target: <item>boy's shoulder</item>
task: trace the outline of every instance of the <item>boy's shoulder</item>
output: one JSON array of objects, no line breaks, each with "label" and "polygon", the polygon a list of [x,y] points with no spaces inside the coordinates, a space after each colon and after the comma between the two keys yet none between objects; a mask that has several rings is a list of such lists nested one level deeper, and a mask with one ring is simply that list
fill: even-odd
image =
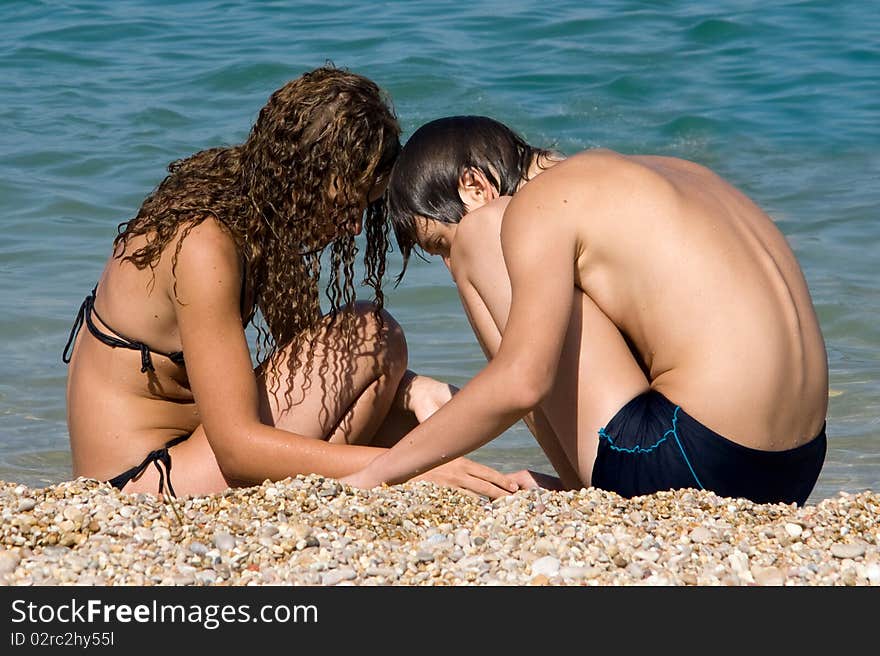
[{"label": "boy's shoulder", "polygon": [[451,251],[452,273],[461,272],[466,269],[471,261],[482,258],[485,254],[487,245],[490,241],[500,242],[500,230],[503,216],[511,197],[504,196],[497,199],[465,215],[456,227],[455,239],[452,244]]},{"label": "boy's shoulder", "polygon": [[511,199],[511,196],[503,196],[488,203],[465,215],[458,224],[456,231],[455,244],[470,249],[474,244],[477,248],[489,238],[499,238],[501,223],[506,209]]}]

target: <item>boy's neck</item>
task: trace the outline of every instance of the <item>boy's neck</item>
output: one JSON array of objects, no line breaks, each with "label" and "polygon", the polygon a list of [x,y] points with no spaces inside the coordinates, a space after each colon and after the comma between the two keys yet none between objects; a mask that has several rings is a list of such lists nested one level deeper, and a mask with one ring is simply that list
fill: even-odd
[{"label": "boy's neck", "polygon": [[532,162],[529,168],[526,179],[520,184],[520,188],[524,184],[529,181],[542,172],[550,168],[556,164],[566,159],[565,155],[555,152],[550,155],[537,154],[533,157]]}]

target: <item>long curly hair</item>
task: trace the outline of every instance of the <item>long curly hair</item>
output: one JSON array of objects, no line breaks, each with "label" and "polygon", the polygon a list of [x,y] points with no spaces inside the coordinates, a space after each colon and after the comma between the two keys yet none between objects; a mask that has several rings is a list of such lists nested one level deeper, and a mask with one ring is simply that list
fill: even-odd
[{"label": "long curly hair", "polygon": [[[114,244],[115,256],[140,268],[155,268],[165,247],[180,233],[171,265],[174,272],[182,244],[189,231],[210,216],[220,223],[235,242],[245,265],[245,280],[266,325],[258,325],[257,356],[273,354],[279,347],[294,344],[290,375],[302,346],[300,338],[322,320],[319,287],[322,253],[329,246],[329,276],[326,287],[331,320],[343,306],[355,301],[354,266],[357,248],[352,227],[363,218],[366,241],[364,284],[373,288],[377,316],[383,306],[382,282],[389,245],[383,198],[368,204],[369,191],[386,179],[400,150],[400,127],[389,97],[371,80],[329,64],[299,76],[275,91],[261,110],[244,144],[204,150],[168,165],[169,174],[145,200],[134,218],[119,225]],[[146,244],[131,253],[126,253],[127,242],[137,235],[146,236]]]}]

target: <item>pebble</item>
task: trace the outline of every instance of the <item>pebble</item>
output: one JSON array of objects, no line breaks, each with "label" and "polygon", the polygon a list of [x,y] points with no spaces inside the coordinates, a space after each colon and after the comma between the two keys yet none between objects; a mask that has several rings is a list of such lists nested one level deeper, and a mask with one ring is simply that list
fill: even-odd
[{"label": "pebble", "polygon": [[784,584],[785,580],[785,575],[778,567],[756,567],[752,568],[751,573],[756,583],[763,586],[780,586]]},{"label": "pebble", "polygon": [[21,557],[18,551],[4,550],[0,552],[0,575],[10,574],[15,571],[21,561]]},{"label": "pebble", "polygon": [[796,523],[789,522],[785,524],[785,530],[790,537],[794,538],[798,538],[802,535],[803,531],[803,527]]},{"label": "pebble", "polygon": [[336,585],[344,581],[349,581],[357,578],[357,573],[354,569],[348,568],[331,569],[321,576],[321,584],[327,586]]},{"label": "pebble", "polygon": [[444,585],[714,585],[880,585],[880,495],[870,491],[840,496],[805,507],[722,498],[705,491],[679,490],[627,499],[596,489],[559,492],[524,490],[491,503],[422,481],[359,491],[319,476],[299,476],[282,481],[230,490],[221,494],[177,499],[182,525],[170,506],[150,494],[129,495],[92,479],[77,479],[37,490],[0,480],[0,583],[15,585]]},{"label": "pebble", "polygon": [[133,536],[136,541],[141,542],[152,542],[154,538],[152,530],[148,528],[144,527],[138,527],[134,532]]},{"label": "pebble", "polygon": [[645,561],[652,562],[656,562],[660,558],[660,554],[656,551],[652,550],[638,550],[633,553],[633,557]]},{"label": "pebble", "polygon": [[212,570],[208,569],[196,572],[193,578],[198,583],[204,585],[209,585],[214,584],[217,580],[217,574]]},{"label": "pebble", "polygon": [[626,572],[632,580],[637,581],[641,581],[645,577],[646,573],[646,569],[642,566],[634,562],[630,562],[625,569]]},{"label": "pebble", "polygon": [[29,511],[35,508],[36,504],[36,500],[29,498],[24,498],[19,501],[17,508],[17,512],[24,512]]},{"label": "pebble", "polygon": [[171,576],[170,581],[172,585],[179,586],[193,585],[196,581],[196,577],[192,574],[182,573],[178,573]]},{"label": "pebble", "polygon": [[700,526],[692,530],[689,537],[692,542],[699,543],[703,543],[708,542],[711,538],[711,533],[706,527]]},{"label": "pebble", "polygon": [[836,543],[831,546],[831,552],[834,557],[842,559],[846,558],[851,559],[857,558],[864,555],[866,551],[866,545],[863,543]]},{"label": "pebble", "polygon": [[221,551],[228,551],[233,549],[235,545],[235,539],[229,534],[225,532],[216,532],[213,538],[213,543],[215,547]]},{"label": "pebble", "polygon": [[548,577],[552,577],[558,574],[560,567],[560,563],[558,559],[552,556],[544,556],[533,561],[531,565],[531,572],[532,576],[538,576],[543,575]]},{"label": "pebble", "polygon": [[749,574],[749,560],[748,555],[736,549],[734,552],[728,555],[728,561],[733,572],[741,577],[745,574]]},{"label": "pebble", "polygon": [[200,556],[204,556],[208,551],[208,547],[201,542],[197,541],[193,541],[189,546],[189,550],[193,553]]}]

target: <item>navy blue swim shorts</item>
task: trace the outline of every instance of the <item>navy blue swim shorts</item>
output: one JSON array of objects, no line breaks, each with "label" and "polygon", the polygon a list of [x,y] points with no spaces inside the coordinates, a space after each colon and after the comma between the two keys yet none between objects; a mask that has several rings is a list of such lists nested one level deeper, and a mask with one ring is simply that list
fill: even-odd
[{"label": "navy blue swim shorts", "polygon": [[691,488],[711,490],[720,496],[747,498],[759,503],[805,503],[815,485],[825,460],[827,441],[824,425],[818,436],[807,443],[786,451],[767,451],[750,448],[731,441],[706,427],[657,391],[649,390],[628,402],[599,433],[598,451],[592,474],[592,486],[630,497],[665,490]]}]

